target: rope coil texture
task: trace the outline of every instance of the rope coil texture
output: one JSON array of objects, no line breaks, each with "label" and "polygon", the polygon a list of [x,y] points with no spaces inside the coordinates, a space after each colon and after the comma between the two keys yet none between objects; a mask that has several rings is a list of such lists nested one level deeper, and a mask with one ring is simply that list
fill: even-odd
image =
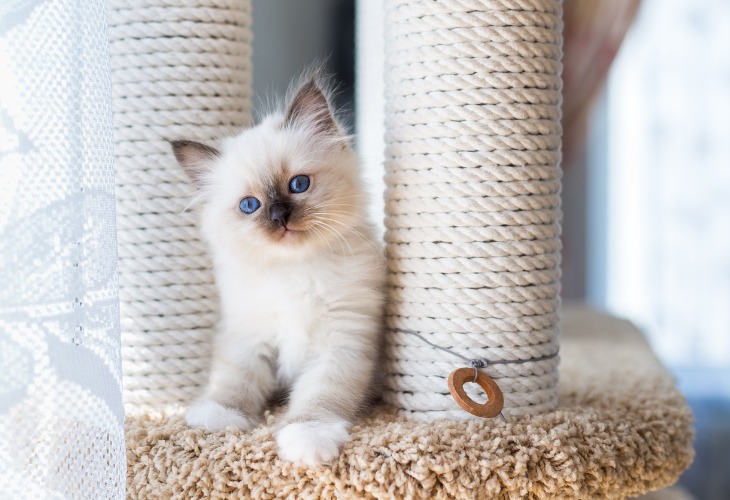
[{"label": "rope coil texture", "polygon": [[456,406],[448,391],[447,376],[460,365],[451,356],[406,333],[413,330],[430,343],[459,351],[469,358],[495,360],[482,370],[497,382],[505,396],[505,416],[538,413],[557,406],[559,281],[561,101],[562,12],[560,0],[386,0],[386,242],[389,294],[387,321],[385,399],[408,415],[422,419],[471,417]]},{"label": "rope coil texture", "polygon": [[251,86],[251,0],[109,0],[109,30],[113,77],[113,96],[116,143],[116,183],[124,394],[126,406],[157,406],[186,402],[198,395],[206,380],[210,336],[218,317],[217,294],[206,246],[201,242],[195,216],[187,211],[192,189],[186,175],[177,164],[166,140],[187,139],[210,142],[246,125],[250,116]]}]

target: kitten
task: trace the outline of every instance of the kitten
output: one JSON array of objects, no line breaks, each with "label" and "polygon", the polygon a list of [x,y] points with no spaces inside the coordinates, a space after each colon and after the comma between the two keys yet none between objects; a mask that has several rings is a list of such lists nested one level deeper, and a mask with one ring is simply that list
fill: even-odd
[{"label": "kitten", "polygon": [[221,322],[215,336],[210,378],[205,395],[187,410],[187,424],[215,431],[231,426],[247,430],[257,423],[271,395],[281,388],[290,389],[288,408],[276,436],[280,458],[311,465],[333,461],[349,437],[347,430],[361,408],[373,378],[380,339],[384,268],[380,251],[366,217],[366,197],[360,181],[357,158],[343,129],[332,113],[326,88],[316,76],[310,76],[297,88],[284,111],[269,115],[257,125],[221,142],[221,149],[190,141],[172,141],[174,154],[197,188],[197,198],[201,203],[202,232],[212,252],[221,301]]}]

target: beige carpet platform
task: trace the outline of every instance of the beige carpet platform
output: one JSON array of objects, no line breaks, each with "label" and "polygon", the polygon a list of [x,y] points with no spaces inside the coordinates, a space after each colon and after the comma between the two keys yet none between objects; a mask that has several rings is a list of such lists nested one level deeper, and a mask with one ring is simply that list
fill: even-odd
[{"label": "beige carpet platform", "polygon": [[128,456],[128,497],[133,498],[566,498],[623,498],[639,495],[674,483],[693,458],[690,409],[640,334],[630,323],[571,306],[562,310],[560,408],[542,416],[515,418],[506,423],[499,420],[418,422],[394,415],[388,408],[379,408],[352,428],[352,441],[345,446],[337,463],[319,468],[300,467],[279,460],[272,436],[276,418],[270,415],[266,423],[250,432],[227,431],[214,434],[187,427],[180,415],[174,413],[128,417],[126,424]]}]

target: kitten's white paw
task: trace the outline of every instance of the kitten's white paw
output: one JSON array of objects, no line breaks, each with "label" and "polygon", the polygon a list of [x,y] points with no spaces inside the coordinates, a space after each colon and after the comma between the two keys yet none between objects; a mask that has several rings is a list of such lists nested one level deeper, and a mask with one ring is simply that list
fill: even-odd
[{"label": "kitten's white paw", "polygon": [[231,408],[227,408],[212,400],[204,399],[196,402],[186,411],[186,421],[188,425],[195,427],[202,427],[211,432],[216,432],[227,427],[233,427],[244,430],[249,430],[252,426],[251,421],[239,412]]},{"label": "kitten's white paw", "polygon": [[285,426],[277,432],[276,439],[279,450],[279,455],[282,459],[292,462],[314,466],[330,462],[338,457],[341,446],[350,439],[347,429],[348,423],[344,421],[327,422],[310,421],[299,423],[293,423]]}]

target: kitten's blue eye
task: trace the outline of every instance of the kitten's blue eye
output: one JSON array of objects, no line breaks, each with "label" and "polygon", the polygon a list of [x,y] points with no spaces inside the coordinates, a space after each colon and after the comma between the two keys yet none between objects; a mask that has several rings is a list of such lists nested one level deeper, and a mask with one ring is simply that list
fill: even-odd
[{"label": "kitten's blue eye", "polygon": [[309,188],[310,184],[310,180],[308,176],[304,175],[299,175],[292,178],[289,184],[289,188],[292,193],[300,193],[305,192]]},{"label": "kitten's blue eye", "polygon": [[239,206],[241,211],[245,214],[251,214],[255,212],[261,205],[260,201],[254,197],[247,197],[242,199]]}]

